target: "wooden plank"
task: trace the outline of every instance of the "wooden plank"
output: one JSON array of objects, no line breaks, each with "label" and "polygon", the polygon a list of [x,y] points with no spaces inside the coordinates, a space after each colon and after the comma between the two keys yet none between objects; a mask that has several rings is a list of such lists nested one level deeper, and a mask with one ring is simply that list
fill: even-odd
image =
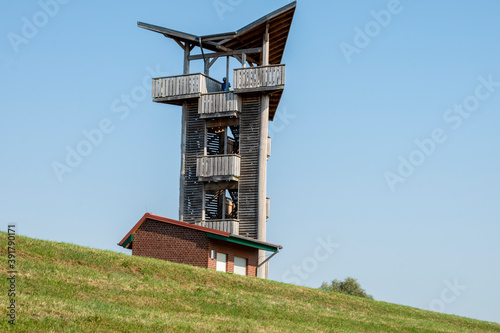
[{"label": "wooden plank", "polygon": [[237,117],[238,115],[238,113],[233,111],[228,111],[230,112],[220,112],[208,114],[202,114],[200,117],[207,120],[207,122],[212,121],[212,118],[221,117],[223,122],[224,118],[231,117]]},{"label": "wooden plank", "polygon": [[264,66],[269,65],[269,59],[270,55],[269,50],[269,22],[270,21],[266,22],[266,26],[263,41],[263,46],[262,61],[262,65]]},{"label": "wooden plank", "polygon": [[[190,62],[189,58],[191,49],[191,45],[187,42],[185,42],[184,49],[184,59],[183,74],[189,74],[190,70]],[[181,47],[182,47],[182,44],[176,40]]]},{"label": "wooden plank", "polygon": [[251,93],[260,92],[274,93],[285,90],[284,89],[284,85],[279,85],[275,86],[264,86],[256,87],[242,88],[234,89],[235,94],[242,94],[247,93],[247,94]]},{"label": "wooden plank", "polygon": [[228,182],[218,183],[208,183],[205,185],[206,189],[206,191],[214,191],[224,189],[231,190],[238,189],[238,182],[236,181],[226,181]]}]

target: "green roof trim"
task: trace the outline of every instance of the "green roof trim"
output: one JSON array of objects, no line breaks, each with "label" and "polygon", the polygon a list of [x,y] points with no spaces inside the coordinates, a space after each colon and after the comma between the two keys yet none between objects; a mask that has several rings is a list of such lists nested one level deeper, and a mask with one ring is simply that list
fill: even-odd
[{"label": "green roof trim", "polygon": [[221,240],[238,244],[247,246],[264,250],[274,252],[278,252],[278,248],[276,247],[271,246],[263,244],[260,242],[258,242],[247,239],[233,237],[231,236],[227,237],[215,234],[209,233],[207,233],[207,237],[209,238]]},{"label": "green roof trim", "polygon": [[123,243],[121,246],[125,248],[127,247],[129,243],[133,241],[133,234],[131,234]]}]

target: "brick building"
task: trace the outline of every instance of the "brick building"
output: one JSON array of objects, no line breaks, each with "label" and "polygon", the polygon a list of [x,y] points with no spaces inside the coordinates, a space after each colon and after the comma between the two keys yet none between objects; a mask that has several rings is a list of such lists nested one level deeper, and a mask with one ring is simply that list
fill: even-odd
[{"label": "brick building", "polygon": [[131,250],[133,255],[154,258],[201,267],[243,275],[256,276],[258,264],[258,251],[262,250],[277,253],[281,246],[246,237],[239,236],[222,231],[184,222],[174,220],[151,214],[146,213],[121,241],[118,245]]}]

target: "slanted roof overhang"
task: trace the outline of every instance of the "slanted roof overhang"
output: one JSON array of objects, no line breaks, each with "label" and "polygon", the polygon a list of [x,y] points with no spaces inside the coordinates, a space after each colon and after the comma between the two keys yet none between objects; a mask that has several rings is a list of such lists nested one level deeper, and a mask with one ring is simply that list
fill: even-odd
[{"label": "slanted roof overhang", "polygon": [[231,234],[230,236],[226,237],[211,233],[207,233],[207,237],[209,238],[221,240],[233,243],[247,246],[268,251],[273,252],[278,252],[279,249],[282,249],[282,246],[256,240]]},{"label": "slanted roof overhang", "polygon": [[125,240],[125,241],[120,242],[122,243],[121,246],[125,248],[128,248],[129,244],[130,246],[133,240],[133,234],[130,234]]},{"label": "slanted roof overhang", "polygon": [[[159,26],[141,22],[137,23],[139,27],[162,34],[166,37],[178,41],[198,46],[202,45],[205,49],[217,52],[223,51],[226,52],[236,50],[257,48],[262,47],[263,39],[267,24],[269,24],[269,29],[270,55],[269,60],[270,64],[280,64],[284,51],[296,7],[296,1],[287,5],[262,17],[234,32],[221,33],[199,36]],[[248,54],[252,59],[258,59],[259,63],[262,61],[262,53]]]}]

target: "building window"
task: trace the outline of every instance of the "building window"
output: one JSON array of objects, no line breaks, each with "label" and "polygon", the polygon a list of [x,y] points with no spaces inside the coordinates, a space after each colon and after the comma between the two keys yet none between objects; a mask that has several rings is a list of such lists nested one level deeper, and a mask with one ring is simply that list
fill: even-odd
[{"label": "building window", "polygon": [[217,253],[217,256],[216,271],[219,271],[226,272],[227,262],[227,255],[223,253]]},{"label": "building window", "polygon": [[247,259],[235,256],[234,259],[234,273],[236,274],[243,275],[247,275],[246,271],[247,265]]}]

